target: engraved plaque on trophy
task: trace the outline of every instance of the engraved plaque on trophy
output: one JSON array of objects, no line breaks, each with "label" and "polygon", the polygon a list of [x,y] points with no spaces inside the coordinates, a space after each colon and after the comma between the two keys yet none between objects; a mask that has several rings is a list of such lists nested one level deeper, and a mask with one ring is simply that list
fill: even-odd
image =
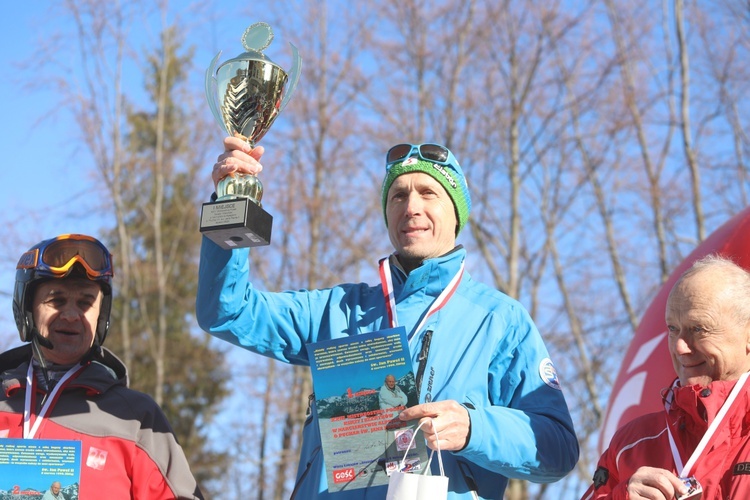
[{"label": "engraved plaque on trophy", "polygon": [[[262,51],[267,48],[273,39],[273,32],[267,23],[254,23],[243,34],[242,41],[245,52],[217,66],[221,51],[215,56],[206,72],[206,95],[212,114],[222,129],[229,135],[242,138],[252,147],[264,136],[288,102],[296,87],[299,77],[301,59],[295,46],[290,43],[292,51],[292,67],[288,73],[268,58]],[[269,245],[271,237],[272,216],[261,207],[263,187],[257,176],[241,173],[224,177],[217,183],[217,200],[203,204],[200,221],[200,231],[225,249]]]}]

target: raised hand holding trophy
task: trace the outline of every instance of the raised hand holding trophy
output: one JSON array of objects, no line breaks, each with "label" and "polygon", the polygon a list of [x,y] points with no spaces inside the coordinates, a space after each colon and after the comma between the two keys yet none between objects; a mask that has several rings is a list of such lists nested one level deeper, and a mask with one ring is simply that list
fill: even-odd
[{"label": "raised hand holding trophy", "polygon": [[[273,32],[267,23],[256,23],[247,28],[241,39],[246,52],[223,63],[214,71],[221,51],[215,56],[206,72],[206,96],[213,115],[220,126],[227,134],[244,139],[252,148],[266,134],[278,115],[286,106],[297,85],[301,63],[297,48],[291,44],[293,63],[288,74],[261,52],[273,41]],[[227,249],[268,245],[271,237],[272,216],[261,207],[263,188],[259,179],[253,175],[239,173],[225,177],[218,182],[216,202],[203,203],[200,222],[200,231],[220,246]]]}]

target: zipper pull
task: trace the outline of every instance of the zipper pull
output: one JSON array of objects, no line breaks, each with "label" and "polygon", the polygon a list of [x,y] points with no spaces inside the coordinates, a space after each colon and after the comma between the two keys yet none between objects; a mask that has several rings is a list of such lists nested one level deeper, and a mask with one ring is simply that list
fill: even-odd
[{"label": "zipper pull", "polygon": [[313,391],[308,397],[308,403],[306,411],[306,416],[310,416],[312,409],[312,405],[315,399],[315,395]]}]

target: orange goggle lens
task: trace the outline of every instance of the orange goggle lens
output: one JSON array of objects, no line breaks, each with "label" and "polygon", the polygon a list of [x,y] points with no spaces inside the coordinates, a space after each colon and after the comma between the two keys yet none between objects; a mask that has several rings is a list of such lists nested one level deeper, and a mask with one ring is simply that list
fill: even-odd
[{"label": "orange goggle lens", "polygon": [[105,247],[95,240],[79,236],[75,238],[67,237],[59,237],[40,247],[24,253],[18,263],[17,269],[23,269],[36,268],[42,271],[48,271],[54,274],[65,275],[75,263],[81,264],[86,270],[90,277],[113,276],[111,256]]}]

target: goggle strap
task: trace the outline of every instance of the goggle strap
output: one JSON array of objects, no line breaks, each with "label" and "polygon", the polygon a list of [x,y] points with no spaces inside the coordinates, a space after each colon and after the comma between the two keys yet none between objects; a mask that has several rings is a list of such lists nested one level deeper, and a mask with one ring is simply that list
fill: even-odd
[{"label": "goggle strap", "polygon": [[21,256],[17,265],[17,269],[27,269],[36,268],[38,264],[39,260],[39,249],[33,249],[26,252]]}]

